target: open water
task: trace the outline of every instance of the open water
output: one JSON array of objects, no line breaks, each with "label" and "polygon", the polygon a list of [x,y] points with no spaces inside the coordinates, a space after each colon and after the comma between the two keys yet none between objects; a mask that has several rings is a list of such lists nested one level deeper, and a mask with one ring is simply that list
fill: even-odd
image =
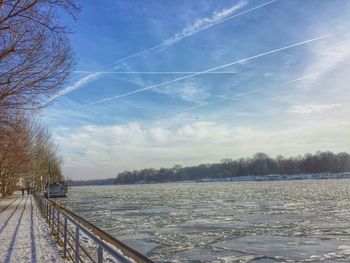
[{"label": "open water", "polygon": [[61,200],[62,204],[127,244],[158,262],[350,262],[350,178],[340,180],[315,180],[264,182],[202,183],[187,183],[80,187],[72,187],[69,192],[69,197]]}]

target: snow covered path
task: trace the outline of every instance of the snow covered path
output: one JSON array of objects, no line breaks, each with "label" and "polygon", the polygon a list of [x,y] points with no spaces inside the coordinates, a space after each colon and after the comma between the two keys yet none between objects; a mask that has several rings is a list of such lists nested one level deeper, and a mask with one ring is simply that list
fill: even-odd
[{"label": "snow covered path", "polygon": [[49,233],[49,229],[47,224],[41,216],[37,207],[33,196],[25,194],[26,195],[22,197],[21,193],[17,193],[0,201],[0,262],[7,263],[13,262],[11,263],[29,262],[33,263],[50,262],[65,262],[56,244],[51,237]]}]

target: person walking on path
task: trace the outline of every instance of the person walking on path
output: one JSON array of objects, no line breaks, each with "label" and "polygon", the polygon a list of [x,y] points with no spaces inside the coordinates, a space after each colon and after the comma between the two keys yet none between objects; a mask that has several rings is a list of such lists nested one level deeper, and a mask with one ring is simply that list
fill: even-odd
[{"label": "person walking on path", "polygon": [[23,186],[21,190],[22,192],[22,196],[24,196],[24,190]]},{"label": "person walking on path", "polygon": [[27,194],[28,196],[30,192],[30,188],[28,187],[27,187]]}]

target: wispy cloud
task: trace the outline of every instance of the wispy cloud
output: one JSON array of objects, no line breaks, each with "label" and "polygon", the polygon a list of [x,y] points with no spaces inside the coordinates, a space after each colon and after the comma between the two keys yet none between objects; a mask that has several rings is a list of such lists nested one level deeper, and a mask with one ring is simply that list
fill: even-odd
[{"label": "wispy cloud", "polygon": [[313,59],[314,59],[309,68],[306,69],[308,74],[313,74],[319,78],[325,75],[331,71],[337,66],[350,57],[350,50],[349,48],[350,44],[350,40],[344,40],[346,41],[341,40],[339,41],[335,40],[329,45],[321,45],[317,47],[313,50],[314,55]]},{"label": "wispy cloud", "polygon": [[288,84],[301,81],[313,78],[315,77],[315,74],[306,74],[308,75],[304,75],[295,79],[287,81],[281,84]]},{"label": "wispy cloud", "polygon": [[185,101],[192,102],[200,103],[204,101],[209,95],[199,84],[193,81],[187,81],[183,83],[177,83],[173,85],[168,86],[165,88],[159,89],[155,89],[155,91],[159,93],[168,95],[175,98],[179,98]]},{"label": "wispy cloud", "polygon": [[130,55],[126,57],[120,59],[112,63],[111,65],[116,65],[120,63],[128,60],[148,53],[165,47],[170,46],[180,41],[197,33],[208,29],[214,26],[225,22],[245,14],[249,13],[278,1],[279,0],[273,0],[254,7],[239,13],[233,14],[236,11],[242,8],[246,5],[248,1],[242,1],[234,5],[229,8],[218,11],[213,13],[211,17],[197,19],[189,26],[185,28],[179,33],[177,33],[173,36],[159,44],[139,52]]},{"label": "wispy cloud", "polygon": [[210,94],[210,96],[216,98],[212,100],[204,102],[198,102],[196,105],[185,108],[182,109],[177,111],[162,115],[151,119],[150,121],[152,121],[165,118],[179,114],[184,113],[190,112],[197,109],[201,108],[227,100],[231,100],[238,101],[242,98],[261,91],[265,89],[256,89],[249,91],[245,92],[234,95],[216,95]]},{"label": "wispy cloud", "polygon": [[[193,34],[207,29],[217,24],[222,23],[235,17],[242,14],[242,13],[237,14],[232,16],[232,14],[246,6],[248,3],[248,1],[239,1],[238,3],[228,8],[224,9],[220,11],[215,11],[210,17],[202,18],[196,20],[191,24],[182,30],[182,32],[176,34],[164,42],[165,45],[171,45]],[[271,3],[278,0],[272,1],[260,6],[261,7]],[[258,7],[256,7],[252,10],[254,10]],[[252,11],[251,9],[248,11]],[[247,12],[242,12],[245,13]]]},{"label": "wispy cloud", "polygon": [[82,86],[95,80],[98,79],[101,74],[102,73],[96,72],[87,75],[81,78],[72,84],[66,87],[59,92],[53,96],[48,100],[49,102],[59,97],[67,94],[81,87]]},{"label": "wispy cloud", "polygon": [[[248,4],[248,1],[244,0],[239,2],[231,7],[218,11],[214,12],[211,17],[197,19],[189,26],[183,29],[180,33],[176,33],[175,35],[159,44],[149,48],[117,60],[103,67],[103,69],[107,69],[111,67],[136,57],[138,57],[162,48],[170,46],[176,43],[197,33],[208,29],[214,26],[225,22],[245,14],[249,13],[278,1],[279,0],[273,0],[257,6],[251,8],[242,12],[235,14],[234,13]],[[105,72],[96,70],[83,77],[72,85],[67,87],[59,93],[54,96],[51,100],[69,93],[94,80],[100,77],[100,72]],[[223,73],[211,73],[214,74],[225,74]],[[133,74],[132,72],[127,74]]]},{"label": "wispy cloud", "polygon": [[222,99],[227,99],[227,100],[231,99],[235,99],[247,96],[261,91],[265,89],[263,88],[258,88],[260,89],[256,89],[241,93],[230,96],[221,96]]},{"label": "wispy cloud", "polygon": [[[350,95],[348,85],[350,78],[349,5],[344,6],[342,0],[320,5],[303,5],[303,12],[299,12],[301,6],[293,1],[272,1],[232,0],[226,3],[227,13],[217,4],[205,6],[206,13],[188,9],[188,5],[180,5],[176,11],[183,15],[168,24],[163,24],[173,12],[167,3],[156,8],[149,4],[138,22],[143,25],[131,24],[124,16],[109,17],[103,28],[97,32],[84,27],[81,35],[98,38],[95,43],[75,44],[83,62],[98,57],[114,60],[118,58],[110,55],[129,50],[122,56],[133,54],[116,66],[90,68],[96,71],[76,71],[68,90],[75,90],[74,95],[84,94],[84,100],[94,103],[103,98],[111,102],[87,108],[75,100],[76,96],[68,96],[45,110],[49,115],[43,120],[54,128],[53,133],[64,157],[64,173],[77,179],[83,177],[97,178],[110,177],[125,169],[170,167],[177,163],[188,165],[216,162],[225,157],[235,158],[248,156],[258,151],[266,152],[272,156],[276,154],[293,155],[320,150],[349,151],[350,109],[347,99]],[[118,44],[118,50],[113,46],[114,40],[110,33],[116,23],[123,26],[125,39]],[[134,36],[145,36],[143,44],[152,48],[135,54]],[[88,81],[99,84],[101,98],[97,98]],[[259,3],[268,3],[246,15],[241,14]],[[130,14],[140,15],[139,6],[130,6]],[[249,2],[249,4],[235,10],[234,5]],[[160,41],[157,32],[169,34]],[[197,37],[205,37],[206,43],[197,43]],[[106,47],[102,50],[90,53],[96,47]],[[181,18],[186,18],[184,25],[179,23]],[[236,24],[248,18],[249,22]],[[228,75],[208,75],[204,74],[232,74]],[[73,42],[82,40],[74,37]],[[224,34],[216,34],[219,29]],[[128,38],[131,31],[135,35]],[[134,94],[134,97],[121,98]],[[146,32],[155,32],[152,36]]]},{"label": "wispy cloud", "polygon": [[[81,74],[82,73],[89,73],[110,74],[114,74],[121,75],[125,74],[142,75],[162,75],[181,74],[190,74],[199,73],[199,71],[73,71],[73,73]],[[206,74],[237,74],[237,71],[219,71],[217,72],[209,72]]]},{"label": "wispy cloud", "polygon": [[301,114],[305,115],[303,114],[319,113],[324,111],[333,109],[338,108],[342,106],[341,104],[323,104],[321,105],[305,105],[293,106],[288,110],[290,113]]},{"label": "wispy cloud", "polygon": [[350,20],[347,18],[342,19],[333,17],[328,21],[314,27],[311,33],[320,32],[332,32],[332,36],[337,36],[328,40],[329,41],[320,42],[316,45],[310,46],[309,56],[305,58],[305,67],[303,71],[302,78],[306,77],[300,87],[304,87],[308,89],[313,89],[317,88],[319,83],[322,87],[327,80],[332,80],[334,86],[339,86],[334,84],[337,82],[344,82],[343,78],[334,78],[334,72],[344,71],[343,63],[350,60],[350,36],[348,31]]},{"label": "wispy cloud", "polygon": [[150,90],[174,83],[183,80],[193,77],[225,68],[233,65],[252,60],[272,54],[280,52],[289,49],[304,45],[330,37],[330,35],[326,35],[315,38],[313,38],[300,42],[286,46],[261,53],[245,58],[241,59],[222,65],[209,69],[193,74],[177,78],[164,82],[146,87],[122,94],[92,102],[84,106],[89,106],[102,103],[116,99],[125,97],[145,91]]}]

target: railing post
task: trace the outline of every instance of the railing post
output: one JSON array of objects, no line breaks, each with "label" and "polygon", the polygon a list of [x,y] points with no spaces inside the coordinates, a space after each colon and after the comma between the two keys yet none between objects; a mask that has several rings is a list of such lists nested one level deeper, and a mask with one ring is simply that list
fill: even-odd
[{"label": "railing post", "polygon": [[98,261],[96,262],[100,263],[103,263],[103,249],[100,245],[98,248]]},{"label": "railing post", "polygon": [[60,214],[58,209],[57,212],[57,242],[59,242],[59,233],[60,227],[59,229],[60,221]]},{"label": "railing post", "polygon": [[51,215],[52,223],[52,230],[54,230],[54,223],[55,213],[55,209],[53,205],[52,206],[52,211]]},{"label": "railing post", "polygon": [[67,217],[64,217],[64,256],[66,259],[67,255]]},{"label": "railing post", "polygon": [[75,263],[78,263],[79,261],[79,228],[80,227],[76,226],[75,235]]},{"label": "railing post", "polygon": [[48,204],[49,209],[48,218],[49,228],[51,225],[51,206],[52,205]]}]

